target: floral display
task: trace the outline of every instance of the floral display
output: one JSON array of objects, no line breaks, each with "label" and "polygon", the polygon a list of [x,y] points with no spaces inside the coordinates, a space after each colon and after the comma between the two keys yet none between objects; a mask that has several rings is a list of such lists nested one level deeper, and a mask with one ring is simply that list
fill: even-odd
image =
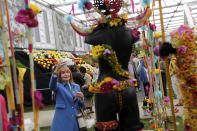
[{"label": "floral display", "polygon": [[105,77],[103,81],[96,83],[98,82],[93,83],[90,87],[89,85],[89,91],[95,93],[106,93],[114,90],[119,91],[129,88],[133,87],[135,85],[136,81],[134,81],[131,79],[123,81],[117,81],[116,79],[109,77]]},{"label": "floral display", "polygon": [[177,60],[177,64],[178,70],[176,74],[179,80],[180,80],[179,85],[179,87],[182,93],[183,101],[184,99],[185,115],[185,129],[197,130],[197,103],[197,78],[196,65],[197,51],[196,53],[197,46],[195,42],[196,41],[194,33],[194,29],[187,26],[186,26],[181,25],[178,29],[171,33],[172,40],[172,44],[177,50],[177,54],[176,56]]}]

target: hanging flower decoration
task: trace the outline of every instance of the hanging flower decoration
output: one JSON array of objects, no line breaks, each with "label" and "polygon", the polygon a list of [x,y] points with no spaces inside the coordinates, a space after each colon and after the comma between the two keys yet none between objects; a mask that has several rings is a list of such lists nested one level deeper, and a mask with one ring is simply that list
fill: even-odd
[{"label": "hanging flower decoration", "polygon": [[156,31],[156,26],[153,24],[149,23],[149,26],[150,28],[153,32]]},{"label": "hanging flower decoration", "polygon": [[197,46],[195,42],[196,41],[194,33],[194,28],[191,28],[187,26],[182,25],[176,30],[171,33],[172,43],[173,47],[175,47],[177,51],[176,57],[176,61],[178,69],[176,74],[178,79],[180,80],[179,85],[179,87],[181,91],[183,100],[184,100],[185,120],[185,130],[197,130],[197,126],[196,128],[197,122],[197,95],[197,78],[196,65],[196,61],[197,51],[196,53]]},{"label": "hanging flower decoration", "polygon": [[16,22],[23,24],[25,24],[29,27],[31,28],[36,27],[38,26],[38,22],[35,18],[35,16],[32,10],[33,9],[27,8],[29,9],[23,9],[19,10],[19,11],[16,17],[15,18]]}]

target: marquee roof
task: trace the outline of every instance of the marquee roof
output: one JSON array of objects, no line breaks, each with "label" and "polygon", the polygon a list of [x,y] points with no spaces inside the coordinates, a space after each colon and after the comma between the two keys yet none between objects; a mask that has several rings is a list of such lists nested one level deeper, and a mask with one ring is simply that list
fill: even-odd
[{"label": "marquee roof", "polygon": [[[186,4],[189,6],[193,19],[192,19],[194,22],[197,29],[197,0],[161,0],[162,5],[163,9],[162,8],[163,13],[164,25],[166,34],[168,34],[175,29],[184,24],[184,4]],[[58,12],[66,15],[70,13],[72,9],[72,4],[74,4],[75,11],[75,15],[74,19],[75,19],[79,21],[86,21],[86,18],[83,12],[78,7],[78,1],[80,0],[33,0],[40,3],[44,5],[57,11]],[[142,9],[142,5],[140,4],[140,0],[134,0],[135,6],[135,11],[133,14],[131,4],[131,0],[123,0],[128,3],[128,7],[127,14],[129,10],[130,17],[131,16],[137,16],[137,11],[138,13],[141,7]],[[160,32],[161,32],[160,18],[159,13],[159,5],[158,0],[155,0],[154,15],[155,13],[155,23],[157,27],[157,31]],[[153,22],[153,17],[151,16],[150,20],[152,24]],[[124,9],[123,9],[119,12],[123,12],[126,10]]]}]

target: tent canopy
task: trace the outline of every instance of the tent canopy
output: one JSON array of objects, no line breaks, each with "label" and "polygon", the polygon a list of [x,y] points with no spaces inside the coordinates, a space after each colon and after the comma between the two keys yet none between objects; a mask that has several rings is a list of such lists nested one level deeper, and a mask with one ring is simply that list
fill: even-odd
[{"label": "tent canopy", "polygon": [[[163,9],[162,10],[163,12],[164,26],[166,34],[168,34],[175,29],[184,24],[184,6],[182,5],[186,4],[188,5],[192,13],[193,20],[195,24],[195,25],[197,29],[197,0],[161,0],[162,5]],[[71,12],[72,8],[72,5],[74,5],[75,13],[74,19],[75,19],[82,22],[88,21],[87,20],[83,12],[83,11],[78,8],[78,4],[80,0],[33,0],[35,1],[45,5],[59,12],[60,13],[67,15]],[[140,0],[134,0],[135,6],[135,12],[133,13],[132,11],[131,0],[124,0],[125,3],[128,4],[127,8],[125,9],[126,8],[121,9],[119,13],[124,13],[122,12],[130,13],[128,14],[132,17],[137,16],[141,8],[143,8],[141,4],[140,5]],[[157,29],[158,32],[161,32],[161,28],[159,10],[159,5],[158,0],[155,0],[154,12],[155,16],[155,22]],[[153,16],[151,16],[150,20],[152,24],[153,22]]]}]

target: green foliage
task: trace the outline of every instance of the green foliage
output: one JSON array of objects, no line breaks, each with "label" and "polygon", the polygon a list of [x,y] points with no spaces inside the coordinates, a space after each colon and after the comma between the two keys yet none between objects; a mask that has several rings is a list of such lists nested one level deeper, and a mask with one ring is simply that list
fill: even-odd
[{"label": "green foliage", "polygon": [[[20,60],[15,59],[16,69],[17,67],[22,68],[29,68],[25,66],[19,61]],[[10,63],[12,66],[12,59],[10,59]]]}]

